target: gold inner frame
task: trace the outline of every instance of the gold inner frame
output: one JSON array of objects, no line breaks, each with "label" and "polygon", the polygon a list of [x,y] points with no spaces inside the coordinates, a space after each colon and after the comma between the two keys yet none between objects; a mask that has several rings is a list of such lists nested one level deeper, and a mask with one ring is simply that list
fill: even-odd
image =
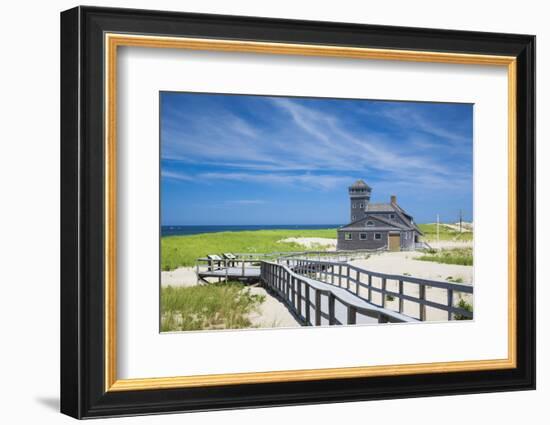
[{"label": "gold inner frame", "polygon": [[[381,376],[492,370],[515,368],[517,363],[516,352],[516,254],[517,250],[516,205],[516,57],[502,56],[364,48],[225,40],[150,36],[107,33],[105,37],[105,192],[105,385],[105,391],[123,391],[278,382]],[[117,359],[116,292],[116,207],[116,154],[117,50],[119,46],[241,52],[290,55],[317,56],[400,61],[502,66],[507,67],[508,77],[508,304],[508,356],[504,359],[351,367],[296,370],[166,377],[160,378],[117,379],[116,366]]]}]

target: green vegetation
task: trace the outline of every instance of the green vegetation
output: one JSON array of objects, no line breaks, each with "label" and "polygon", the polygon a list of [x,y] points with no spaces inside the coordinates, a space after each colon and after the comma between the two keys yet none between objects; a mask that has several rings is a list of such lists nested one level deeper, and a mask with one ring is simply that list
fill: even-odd
[{"label": "green vegetation", "polygon": [[394,301],[395,297],[392,295],[386,295],[386,301],[390,302]]},{"label": "green vegetation", "polygon": [[[469,303],[463,299],[461,298],[458,304],[458,307],[463,309],[469,312],[473,312],[473,306]],[[454,319],[457,320],[470,320],[470,318],[466,316],[461,314],[455,313],[454,315]]]},{"label": "green vegetation", "polygon": [[298,243],[277,242],[283,239],[294,237],[319,237],[336,239],[336,229],[322,229],[292,230],[280,229],[282,230],[269,230],[224,232],[178,236],[161,237],[161,267],[163,271],[171,270],[183,266],[193,266],[197,258],[204,257],[208,254],[213,254],[226,252],[239,253],[258,253],[281,252],[303,251],[304,247]]},{"label": "green vegetation", "polygon": [[237,282],[188,287],[165,287],[161,289],[161,332],[180,331],[250,328],[252,324],[248,318],[249,313],[256,311],[265,300],[265,296],[251,294],[250,289]]},{"label": "green vegetation", "polygon": [[461,277],[455,278],[452,276],[448,276],[446,279],[446,281],[456,283],[463,283],[463,279]]},{"label": "green vegetation", "polygon": [[[471,241],[473,238],[473,233],[470,231],[464,231],[461,233],[443,224],[439,224],[439,240],[444,241],[450,240],[465,241]],[[429,243],[431,241],[437,241],[437,225],[433,223],[428,224],[419,224],[418,226],[423,233],[424,233],[423,240]]]},{"label": "green vegetation", "polygon": [[434,250],[436,249],[425,250],[425,255],[415,258],[418,260],[429,261],[446,264],[469,265],[473,265],[473,252],[472,248],[455,248],[451,249]]}]

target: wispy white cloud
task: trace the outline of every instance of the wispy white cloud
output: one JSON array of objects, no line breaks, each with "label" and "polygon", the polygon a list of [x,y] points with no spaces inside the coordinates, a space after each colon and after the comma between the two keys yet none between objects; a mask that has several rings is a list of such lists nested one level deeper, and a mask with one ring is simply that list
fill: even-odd
[{"label": "wispy white cloud", "polygon": [[[269,116],[271,126],[260,125],[252,118],[244,119],[231,112],[214,109],[207,111],[176,111],[164,120],[162,156],[164,160],[178,161],[199,166],[211,165],[216,171],[206,173],[186,174],[163,172],[164,177],[185,181],[209,181],[217,179],[310,187],[324,190],[349,184],[350,179],[357,177],[384,179],[409,185],[432,184],[447,185],[462,181],[471,174],[470,164],[450,163],[443,161],[429,148],[433,141],[412,135],[409,143],[405,140],[394,141],[391,135],[382,134],[351,123],[344,117],[325,112],[321,109],[290,98],[266,98],[259,104],[264,108],[262,113]],[[465,137],[435,124],[425,117],[403,106],[402,108],[384,108],[377,116],[406,130],[411,130],[442,139],[454,146],[465,143]]]},{"label": "wispy white cloud", "polygon": [[211,180],[225,180],[238,181],[250,183],[253,182],[266,184],[291,185],[304,189],[330,189],[347,185],[354,177],[349,176],[298,174],[264,173],[260,174],[241,172],[237,173],[233,172],[212,172],[210,173],[202,173],[198,174],[198,179]]},{"label": "wispy white cloud", "polygon": [[161,170],[161,177],[169,179],[184,181],[195,181],[196,178],[194,176],[179,172],[169,171],[165,170]]}]

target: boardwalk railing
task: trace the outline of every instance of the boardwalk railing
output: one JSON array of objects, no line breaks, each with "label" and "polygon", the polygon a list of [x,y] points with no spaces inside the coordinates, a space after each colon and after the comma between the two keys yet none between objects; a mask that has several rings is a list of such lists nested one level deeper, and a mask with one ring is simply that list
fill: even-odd
[{"label": "boardwalk railing", "polygon": [[197,258],[195,266],[195,270],[198,278],[203,280],[208,277],[228,280],[242,278],[259,278],[260,264],[257,259],[246,259],[236,258],[232,259],[224,258],[217,259],[205,258]]},{"label": "boardwalk railing", "polygon": [[[273,262],[261,261],[261,267],[260,278],[266,288],[275,294],[286,303],[293,315],[305,325],[318,326],[325,324],[333,325],[344,324],[356,324],[359,317],[363,316],[379,323],[396,322],[413,322],[417,320],[401,314],[370,304],[352,294],[335,287],[314,280],[296,273],[287,266]],[[346,309],[343,319],[338,319],[336,308],[337,303]]]},{"label": "boardwalk railing", "polygon": [[[417,318],[422,321],[426,321],[426,308],[429,307],[447,312],[447,320],[453,320],[453,314],[473,319],[473,313],[455,305],[456,297],[462,294],[473,294],[473,285],[430,280],[401,275],[395,275],[373,272],[345,263],[298,259],[288,259],[280,258],[279,264],[284,265],[296,274],[326,283],[346,290],[365,300],[382,308],[388,308],[388,299],[397,298],[397,308],[393,307],[399,313],[405,313],[405,302],[411,302],[417,305]],[[427,288],[430,292],[445,291],[447,301],[443,304],[427,297]],[[417,291],[406,291],[404,287],[416,286]],[[391,281],[396,290],[392,291],[387,288]],[[411,292],[418,292],[418,296],[414,296]]]},{"label": "boardwalk railing", "polygon": [[283,259],[313,259],[329,261],[345,262],[355,258],[364,258],[366,255],[386,249],[384,248],[373,250],[309,251],[288,252],[258,253],[238,253],[232,254],[233,258],[225,258],[221,256],[217,259],[207,257],[196,259],[195,268],[196,274],[199,279],[206,277],[230,278],[247,277],[251,272],[253,276],[259,276],[259,265],[261,261],[272,261],[277,262]]},{"label": "boardwalk railing", "polygon": [[316,260],[321,261],[321,259],[328,261],[346,262],[358,258],[364,258],[371,254],[375,254],[379,252],[386,251],[387,247],[386,245],[379,248],[373,249],[343,250],[327,251],[309,251],[285,253],[277,256],[277,261],[281,260],[294,259]]}]

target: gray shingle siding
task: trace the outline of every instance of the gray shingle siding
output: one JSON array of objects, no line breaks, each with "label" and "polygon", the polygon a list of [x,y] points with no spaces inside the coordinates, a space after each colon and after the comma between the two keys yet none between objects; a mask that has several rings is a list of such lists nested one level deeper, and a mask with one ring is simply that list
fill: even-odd
[{"label": "gray shingle siding", "polygon": [[[387,245],[388,231],[378,231],[374,232],[366,231],[354,231],[338,230],[337,249],[342,250],[372,249],[378,249]],[[345,233],[352,233],[352,240],[345,240]],[[363,233],[367,235],[367,240],[361,240],[359,234]],[[374,239],[375,232],[381,234],[381,239],[379,240]]]},{"label": "gray shingle siding", "polygon": [[[413,230],[400,231],[390,230],[366,230],[354,228],[349,229],[339,229],[337,232],[337,249],[342,250],[373,249],[379,249],[383,247],[388,247],[388,232],[394,234],[398,232],[400,235],[401,250],[410,250],[415,248],[415,236],[419,234]],[[352,240],[345,240],[345,234],[349,233],[352,235]],[[366,239],[361,239],[359,234],[366,234]],[[375,239],[375,234],[380,234],[382,239]]]},{"label": "gray shingle siding", "polygon": [[[400,234],[400,249],[409,250],[415,248],[415,238],[420,237],[422,233],[409,214],[404,211],[397,203],[396,197],[392,195],[390,203],[370,203],[371,188],[362,180],[357,180],[348,190],[350,201],[350,223],[342,227],[338,231],[337,249],[345,250],[389,248],[388,234]],[[351,240],[344,239],[347,233],[352,235]],[[360,234],[366,234],[365,240],[360,238]],[[380,239],[375,239],[375,234],[380,234]],[[368,225],[369,221],[373,224]]]}]

